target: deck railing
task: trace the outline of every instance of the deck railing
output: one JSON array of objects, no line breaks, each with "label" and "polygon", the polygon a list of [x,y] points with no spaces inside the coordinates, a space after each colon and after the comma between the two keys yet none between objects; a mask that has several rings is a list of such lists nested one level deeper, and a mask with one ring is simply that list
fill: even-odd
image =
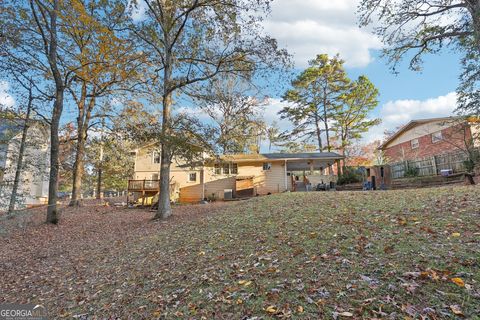
[{"label": "deck railing", "polygon": [[128,183],[128,191],[155,191],[159,190],[159,180],[129,180]]}]

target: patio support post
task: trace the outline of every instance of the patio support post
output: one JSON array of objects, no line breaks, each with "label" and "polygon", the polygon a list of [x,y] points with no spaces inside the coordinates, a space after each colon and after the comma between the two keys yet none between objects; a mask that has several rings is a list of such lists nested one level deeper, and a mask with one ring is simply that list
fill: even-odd
[{"label": "patio support post", "polygon": [[200,172],[201,176],[202,190],[202,197],[201,201],[204,201],[205,199],[205,180],[204,182],[205,178],[205,167],[203,167],[201,173]]},{"label": "patio support post", "polygon": [[285,173],[285,191],[288,191],[288,183],[287,168],[287,160],[285,160],[285,171],[284,169]]}]

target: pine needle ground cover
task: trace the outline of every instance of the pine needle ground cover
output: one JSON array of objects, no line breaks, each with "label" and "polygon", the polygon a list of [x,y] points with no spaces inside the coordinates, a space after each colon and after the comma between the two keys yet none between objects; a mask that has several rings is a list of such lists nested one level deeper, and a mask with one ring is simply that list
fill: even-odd
[{"label": "pine needle ground cover", "polygon": [[374,318],[411,319],[453,319],[458,317],[480,319],[480,187],[456,187],[382,192],[333,192],[289,193],[257,198],[242,202],[175,207],[175,217],[165,222],[151,222],[152,213],[140,210],[93,207],[64,210],[59,226],[42,225],[43,212],[35,213],[30,222],[18,228],[19,218],[2,220],[0,240],[0,303],[35,303],[45,305],[53,318],[101,319],[119,317],[124,319],[248,319],[290,318],[297,319],[370,319]]}]

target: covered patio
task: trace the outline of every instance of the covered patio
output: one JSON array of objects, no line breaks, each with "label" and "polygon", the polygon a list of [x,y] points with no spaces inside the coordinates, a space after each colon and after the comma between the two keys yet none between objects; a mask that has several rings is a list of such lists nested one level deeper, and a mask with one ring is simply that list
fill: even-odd
[{"label": "covered patio", "polygon": [[338,175],[341,171],[341,161],[344,157],[331,151],[330,153],[315,153],[293,154],[289,157],[285,154],[285,171],[287,191],[296,192],[320,190],[329,190],[334,188],[338,179]]}]

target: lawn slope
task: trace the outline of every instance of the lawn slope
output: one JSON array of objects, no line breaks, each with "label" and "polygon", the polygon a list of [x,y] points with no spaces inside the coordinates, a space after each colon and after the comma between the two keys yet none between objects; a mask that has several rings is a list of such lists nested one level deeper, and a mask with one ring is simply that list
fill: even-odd
[{"label": "lawn slope", "polygon": [[480,312],[480,187],[456,187],[431,189],[379,192],[295,193],[274,195],[237,203],[180,207],[175,209],[176,217],[166,222],[151,222],[151,213],[145,211],[94,207],[65,212],[60,226],[33,225],[6,233],[0,239],[2,250],[0,254],[0,303],[11,302],[43,303],[54,317],[106,318],[111,317],[132,318],[251,319],[285,317],[301,319],[364,318],[413,318],[445,319],[463,316],[474,320]]}]

